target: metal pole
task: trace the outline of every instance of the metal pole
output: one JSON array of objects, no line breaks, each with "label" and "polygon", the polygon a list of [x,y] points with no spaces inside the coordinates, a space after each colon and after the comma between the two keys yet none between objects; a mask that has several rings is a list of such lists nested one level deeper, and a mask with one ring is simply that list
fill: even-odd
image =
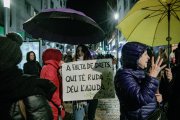
[{"label": "metal pole", "polygon": [[[118,52],[119,44],[119,30],[117,28],[117,34],[116,47],[117,53],[117,57],[116,70],[119,68],[119,56]],[[117,11],[116,11],[119,15],[119,0],[116,1],[117,3],[116,2],[117,6],[116,5],[117,9],[116,7]],[[117,19],[117,23],[118,25],[118,21]],[[118,19],[119,19],[119,18],[118,17]]]},{"label": "metal pole", "polygon": [[4,34],[7,34],[9,30],[9,8],[5,7],[4,8]]},{"label": "metal pole", "polygon": [[10,0],[3,0],[4,6],[4,34],[7,34],[9,30],[8,31],[9,27],[9,12],[10,4]]},{"label": "metal pole", "polygon": [[168,35],[166,39],[168,42],[168,68],[170,68],[170,43],[171,39],[170,34],[170,15],[171,9],[170,11],[171,4],[168,4]]},{"label": "metal pole", "polygon": [[116,71],[119,67],[119,56],[118,52],[119,44],[119,30],[117,28],[117,33],[116,46],[117,54],[117,58]]}]

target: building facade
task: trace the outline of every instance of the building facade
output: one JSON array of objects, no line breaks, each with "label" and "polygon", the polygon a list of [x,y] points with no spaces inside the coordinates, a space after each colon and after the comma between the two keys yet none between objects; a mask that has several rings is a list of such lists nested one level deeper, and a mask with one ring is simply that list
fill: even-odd
[{"label": "building facade", "polygon": [[[7,14],[6,12],[5,14],[5,9],[6,9],[3,5],[3,2],[7,0],[0,0],[0,29],[7,29],[8,32],[15,31],[21,33],[25,38],[25,33],[23,29],[23,23],[30,18],[38,13],[44,9],[51,8],[55,8],[66,7],[66,0],[10,0],[10,8],[7,9]],[[5,34],[4,32],[0,30],[1,32],[0,34]],[[7,26],[7,28],[4,27]],[[6,18],[8,19],[5,19]]]}]

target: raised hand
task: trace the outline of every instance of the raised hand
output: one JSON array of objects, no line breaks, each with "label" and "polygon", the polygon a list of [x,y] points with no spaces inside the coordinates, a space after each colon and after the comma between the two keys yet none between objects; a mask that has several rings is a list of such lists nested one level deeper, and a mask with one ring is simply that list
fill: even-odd
[{"label": "raised hand", "polygon": [[154,61],[154,55],[151,60],[151,67],[149,73],[150,76],[153,77],[157,77],[160,71],[166,67],[166,65],[161,66],[161,65],[163,61],[162,57],[161,59],[159,55],[157,60],[156,61],[155,63]]}]

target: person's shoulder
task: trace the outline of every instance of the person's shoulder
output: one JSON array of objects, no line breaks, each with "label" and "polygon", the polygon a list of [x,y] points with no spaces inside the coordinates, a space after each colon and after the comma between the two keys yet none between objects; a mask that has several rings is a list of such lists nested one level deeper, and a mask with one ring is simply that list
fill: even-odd
[{"label": "person's shoulder", "polygon": [[38,64],[41,64],[37,61],[34,61]]},{"label": "person's shoulder", "polygon": [[26,67],[32,66],[32,62],[30,61],[28,61],[24,63],[24,66],[28,66]]},{"label": "person's shoulder", "polygon": [[25,66],[29,63],[27,62],[25,62],[24,65]]},{"label": "person's shoulder", "polygon": [[123,87],[122,85],[125,85],[126,83],[126,88],[128,84],[132,82],[132,80],[130,79],[134,78],[132,73],[132,69],[119,69],[116,74],[114,81],[115,84],[118,85],[119,85]]},{"label": "person's shoulder", "polygon": [[34,62],[38,65],[39,65],[41,64],[37,61]]},{"label": "person's shoulder", "polygon": [[40,95],[33,95],[25,97],[24,100],[27,99],[32,101],[37,100],[38,101],[40,99],[46,99],[46,97],[42,95],[38,94]]},{"label": "person's shoulder", "polygon": [[117,73],[122,74],[129,74],[133,72],[133,70],[131,69],[119,69],[117,72]]},{"label": "person's shoulder", "polygon": [[23,74],[22,77],[22,79],[26,80],[31,79],[35,80],[38,79],[39,79],[39,77],[35,75],[25,74]]},{"label": "person's shoulder", "polygon": [[123,79],[124,77],[128,77],[132,76],[132,69],[120,69],[116,72],[115,79]]},{"label": "person's shoulder", "polygon": [[47,100],[47,98],[43,95],[38,94],[36,95],[31,95],[26,97],[21,100],[24,104],[26,106],[31,106],[27,108],[29,109],[30,112],[31,110],[35,112],[35,111],[39,111],[38,110],[43,108],[45,104],[48,105]]}]

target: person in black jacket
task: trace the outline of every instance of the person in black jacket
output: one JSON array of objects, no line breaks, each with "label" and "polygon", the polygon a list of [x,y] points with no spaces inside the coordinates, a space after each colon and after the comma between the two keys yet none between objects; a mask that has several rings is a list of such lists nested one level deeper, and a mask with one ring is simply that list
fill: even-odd
[{"label": "person in black jacket", "polygon": [[122,59],[121,57],[122,69],[117,70],[115,77],[114,82],[116,94],[119,100],[120,104],[120,110],[121,114],[120,119],[123,120],[146,120],[155,110],[157,106],[157,102],[155,94],[158,89],[159,82],[160,81],[156,78],[159,73],[165,66],[165,65],[161,66],[161,65],[163,61],[159,56],[156,62],[154,62],[154,57],[152,57],[151,63],[151,67],[149,73],[146,73],[145,69],[147,68],[147,64],[150,59],[149,55],[147,53],[148,46],[145,45],[141,43],[135,42],[128,42],[123,46],[122,51]]},{"label": "person in black jacket", "polygon": [[5,36],[0,36],[0,120],[49,120],[53,120],[52,110],[51,109],[48,103],[48,100],[50,100],[56,88],[53,83],[49,81],[44,79],[40,79],[35,76],[24,76],[22,70],[18,68],[17,64],[19,64],[22,59],[22,53],[20,49],[20,47],[22,43],[22,38],[19,34],[15,33],[9,33]]},{"label": "person in black jacket", "polygon": [[163,99],[164,106],[168,108],[167,113],[168,120],[179,120],[180,118],[180,112],[176,109],[180,108],[180,93],[179,95],[180,87],[180,42],[178,45],[178,48],[175,49],[175,66],[174,66],[171,68],[167,68],[165,69],[165,73],[162,77],[161,79],[160,86],[159,90],[162,95]]},{"label": "person in black jacket", "polygon": [[32,51],[31,51],[27,53],[26,58],[27,62],[25,63],[24,64],[23,68],[24,74],[28,74],[33,75],[40,76],[41,66],[37,60],[36,62],[36,56],[34,52]]}]

